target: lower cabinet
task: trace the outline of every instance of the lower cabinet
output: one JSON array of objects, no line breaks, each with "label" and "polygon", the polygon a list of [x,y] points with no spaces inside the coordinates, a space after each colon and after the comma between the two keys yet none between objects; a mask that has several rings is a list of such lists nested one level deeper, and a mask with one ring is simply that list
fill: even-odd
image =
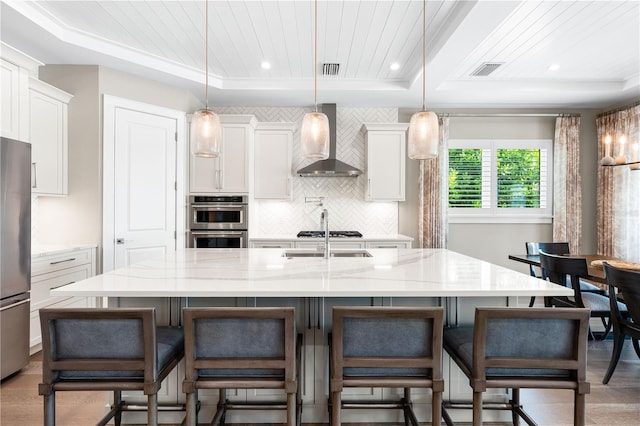
[{"label": "lower cabinet", "polygon": [[40,308],[86,307],[93,306],[93,302],[83,297],[60,297],[50,296],[50,291],[54,289],[92,276],[96,274],[96,247],[72,250],[54,254],[39,256],[32,259],[31,292],[30,319],[30,354],[37,353],[41,348],[41,332],[39,314]]}]

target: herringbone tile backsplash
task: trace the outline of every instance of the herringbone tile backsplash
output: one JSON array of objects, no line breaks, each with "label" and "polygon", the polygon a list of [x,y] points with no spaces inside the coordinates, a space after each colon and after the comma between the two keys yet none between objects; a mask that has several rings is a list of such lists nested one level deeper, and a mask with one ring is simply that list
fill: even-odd
[{"label": "herringbone tile backsplash", "polygon": [[[251,235],[292,235],[301,230],[311,230],[320,229],[320,212],[322,208],[315,204],[305,203],[305,197],[324,197],[324,208],[328,208],[331,230],[356,230],[368,235],[392,235],[398,233],[398,202],[364,202],[365,183],[364,176],[353,178],[323,178],[299,177],[293,173],[293,200],[289,202],[264,200],[251,200]],[[397,123],[398,113],[397,108],[343,108],[337,107],[337,139],[336,158],[362,170],[365,170],[364,133],[362,127],[363,123],[381,122],[386,123]],[[253,114],[259,122],[292,122],[297,124],[294,134],[293,163],[293,172],[311,163],[311,161],[303,159],[300,150],[300,124],[305,113],[310,112],[310,108],[240,107],[221,107],[214,110],[220,114]]]}]

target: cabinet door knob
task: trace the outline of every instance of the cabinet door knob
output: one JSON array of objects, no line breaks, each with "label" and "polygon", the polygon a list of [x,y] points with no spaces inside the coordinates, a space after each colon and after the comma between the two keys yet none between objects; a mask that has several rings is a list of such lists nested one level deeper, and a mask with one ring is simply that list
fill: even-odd
[{"label": "cabinet door knob", "polygon": [[116,240],[116,244],[123,244],[125,243],[125,239],[123,238],[117,238]]}]

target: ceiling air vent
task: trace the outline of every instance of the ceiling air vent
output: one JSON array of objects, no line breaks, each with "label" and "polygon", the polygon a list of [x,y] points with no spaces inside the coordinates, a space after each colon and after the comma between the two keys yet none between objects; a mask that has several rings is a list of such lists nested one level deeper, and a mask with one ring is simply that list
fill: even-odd
[{"label": "ceiling air vent", "polygon": [[324,63],[322,69],[322,75],[329,76],[337,76],[339,71],[339,64],[337,63]]},{"label": "ceiling air vent", "polygon": [[490,62],[486,62],[482,64],[469,75],[474,76],[487,76],[494,72],[497,68],[504,64],[505,63]]}]

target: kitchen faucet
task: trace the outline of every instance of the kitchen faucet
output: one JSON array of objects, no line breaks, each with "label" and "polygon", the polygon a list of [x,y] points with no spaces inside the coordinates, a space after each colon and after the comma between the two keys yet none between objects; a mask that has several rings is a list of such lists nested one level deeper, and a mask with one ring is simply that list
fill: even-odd
[{"label": "kitchen faucet", "polygon": [[323,221],[324,227],[324,237],[325,241],[324,252],[324,258],[327,259],[329,258],[329,251],[330,247],[329,238],[329,228],[328,211],[326,208],[322,210],[321,217],[321,221]]}]

